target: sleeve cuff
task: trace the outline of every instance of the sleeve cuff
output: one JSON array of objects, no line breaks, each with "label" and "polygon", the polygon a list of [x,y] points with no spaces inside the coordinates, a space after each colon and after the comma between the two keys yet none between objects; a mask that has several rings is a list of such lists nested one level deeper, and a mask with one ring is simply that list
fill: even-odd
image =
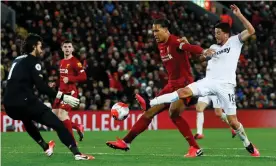
[{"label": "sleeve cuff", "polygon": [[63,94],[61,91],[58,91],[57,96],[56,94],[56,98],[61,99]]},{"label": "sleeve cuff", "polygon": [[241,43],[245,43],[242,41],[241,34],[241,33],[238,34],[238,38],[240,42]]},{"label": "sleeve cuff", "polygon": [[182,51],[182,46],[186,43],[181,42],[179,46],[179,50],[180,48]]}]

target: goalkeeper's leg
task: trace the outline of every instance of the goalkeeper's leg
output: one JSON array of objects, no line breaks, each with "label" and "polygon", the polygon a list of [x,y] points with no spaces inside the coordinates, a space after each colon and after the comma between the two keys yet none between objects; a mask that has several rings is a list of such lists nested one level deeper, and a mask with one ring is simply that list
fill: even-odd
[{"label": "goalkeeper's leg", "polygon": [[91,160],[95,158],[92,156],[85,155],[81,154],[72,135],[71,134],[61,121],[58,118],[47,106],[40,102],[36,102],[31,106],[30,110],[34,112],[34,111],[38,112],[34,117],[33,115],[32,120],[45,125],[54,129],[57,133],[62,143],[68,147],[74,155],[76,160]]},{"label": "goalkeeper's leg", "polygon": [[51,156],[53,153],[54,148],[55,144],[54,141],[50,141],[49,143],[46,143],[42,137],[38,129],[30,119],[22,119],[22,121],[26,130],[31,137],[39,144],[44,151],[47,156]]}]

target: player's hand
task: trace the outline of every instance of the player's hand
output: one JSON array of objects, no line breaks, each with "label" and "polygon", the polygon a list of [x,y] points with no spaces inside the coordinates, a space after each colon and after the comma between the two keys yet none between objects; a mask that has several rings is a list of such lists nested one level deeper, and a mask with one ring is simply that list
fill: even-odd
[{"label": "player's hand", "polygon": [[80,101],[79,99],[69,95],[63,94],[60,90],[57,94],[56,98],[60,99],[66,103],[73,107],[75,107],[79,105]]},{"label": "player's hand", "polygon": [[80,104],[80,100],[79,99],[72,96],[68,95],[65,94],[60,91],[58,91],[56,98],[60,99],[71,106],[74,107],[78,106]]},{"label": "player's hand", "polygon": [[63,81],[66,85],[69,81],[68,77],[64,77],[63,80]]},{"label": "player's hand", "polygon": [[80,101],[79,99],[69,95],[64,94],[63,99],[62,100],[66,103],[73,107],[75,107],[79,105]]},{"label": "player's hand", "polygon": [[208,57],[212,57],[213,53],[214,55],[216,51],[213,49],[207,49],[203,51],[203,56]]},{"label": "player's hand", "polygon": [[181,37],[183,38],[177,39],[178,42],[182,42],[186,44],[190,44],[187,38],[185,37]]},{"label": "player's hand", "polygon": [[240,9],[234,4],[230,6],[231,9],[236,16],[238,16],[242,15]]}]

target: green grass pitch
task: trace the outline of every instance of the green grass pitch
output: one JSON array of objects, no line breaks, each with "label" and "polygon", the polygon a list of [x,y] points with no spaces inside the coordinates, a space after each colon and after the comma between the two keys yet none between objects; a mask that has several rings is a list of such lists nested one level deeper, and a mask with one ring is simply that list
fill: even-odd
[{"label": "green grass pitch", "polygon": [[204,156],[196,158],[184,158],[183,155],[188,151],[188,145],[184,139],[177,130],[147,131],[138,136],[131,146],[131,150],[127,152],[111,149],[104,144],[108,140],[114,140],[116,136],[122,137],[127,131],[111,132],[86,132],[85,137],[83,142],[78,142],[81,152],[94,155],[96,159],[91,161],[75,161],[72,155],[69,151],[59,140],[55,132],[42,132],[43,137],[48,141],[52,139],[56,141],[55,153],[50,158],[45,155],[37,144],[29,137],[27,133],[2,133],[1,148],[1,162],[3,166],[92,166],[90,165],[99,166],[164,166],[183,165],[187,166],[191,165],[196,166],[258,166],[262,165],[269,166],[276,166],[276,145],[275,141],[276,137],[276,129],[247,129],[247,133],[250,139],[259,149],[261,154],[261,158],[254,158],[249,155],[238,138],[232,139],[229,129],[209,129],[205,131],[205,139],[197,141],[204,150]]}]

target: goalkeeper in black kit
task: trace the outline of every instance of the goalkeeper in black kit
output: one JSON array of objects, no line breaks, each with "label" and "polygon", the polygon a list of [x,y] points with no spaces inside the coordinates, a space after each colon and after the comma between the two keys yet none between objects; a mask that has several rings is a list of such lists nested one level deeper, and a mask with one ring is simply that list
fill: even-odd
[{"label": "goalkeeper in black kit", "polygon": [[95,157],[80,153],[73,137],[56,115],[34,95],[33,86],[35,85],[38,90],[52,98],[57,98],[74,107],[79,104],[79,99],[73,97],[62,93],[63,92],[56,92],[52,89],[43,81],[42,68],[39,59],[42,55],[43,50],[42,46],[43,42],[41,37],[35,34],[29,34],[25,40],[22,49],[23,54],[15,59],[12,64],[8,77],[6,90],[4,96],[4,105],[7,115],[16,120],[20,120],[22,121],[27,132],[42,148],[47,156],[51,156],[53,153],[55,142],[53,141],[46,143],[42,137],[38,129],[33,122],[34,121],[52,128],[56,131],[62,143],[66,145],[70,149],[74,156],[75,160],[91,160]]}]

